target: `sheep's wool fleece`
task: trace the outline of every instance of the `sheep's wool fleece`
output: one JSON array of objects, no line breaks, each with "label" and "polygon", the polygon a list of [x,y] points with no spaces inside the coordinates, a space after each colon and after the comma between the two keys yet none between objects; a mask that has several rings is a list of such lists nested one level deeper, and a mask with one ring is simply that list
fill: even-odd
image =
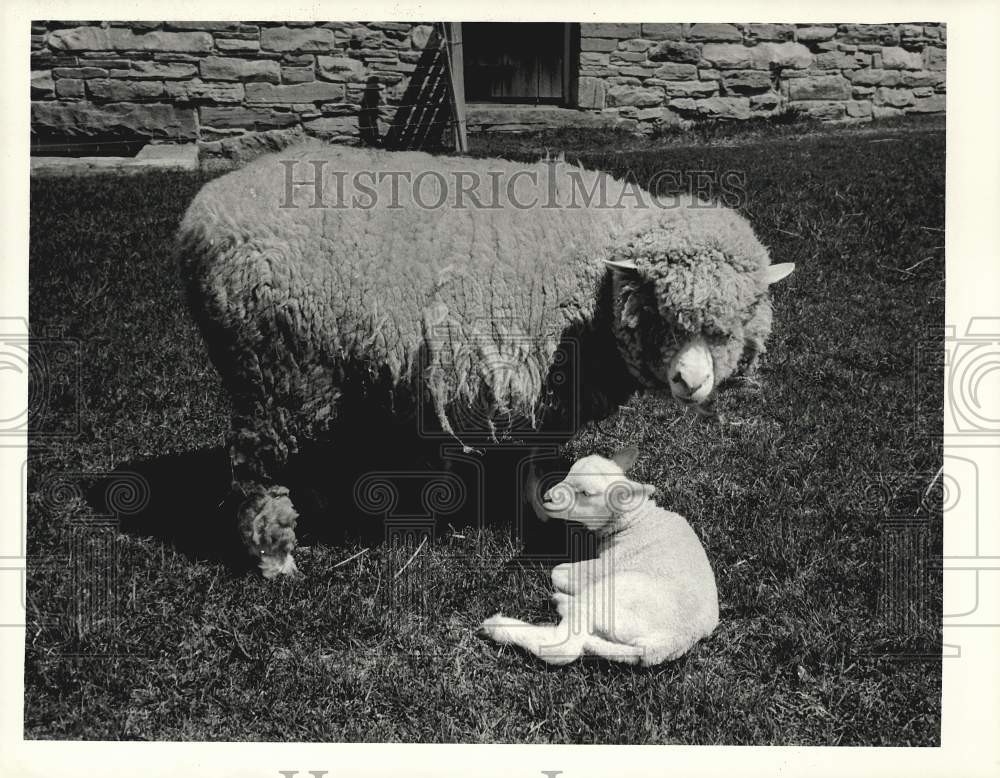
[{"label": "sheep's wool fleece", "polygon": [[[604,259],[629,259],[642,270],[672,251],[680,262],[659,271],[664,282],[653,280],[659,302],[638,295],[613,329],[632,375],[641,381],[648,373],[631,361],[650,357],[637,337],[643,315],[666,314],[673,327],[736,331],[739,347],[728,345],[731,373],[742,350],[744,324],[770,330],[766,289],[738,276],[770,262],[744,219],[724,208],[652,210],[625,198],[622,207],[565,207],[573,187],[607,185],[612,204],[624,186],[605,174],[550,162],[534,164],[309,145],[267,156],[207,184],[191,204],[180,228],[179,257],[191,300],[215,362],[234,397],[238,412],[267,415],[290,432],[334,420],[338,404],[354,397],[398,408],[400,402],[431,402],[444,429],[457,408],[484,407],[536,420],[545,403],[547,380],[564,334],[592,328],[607,274]],[[479,184],[458,208],[454,199],[470,171],[479,175]],[[423,174],[417,205],[412,184],[400,183],[402,173],[412,182]],[[310,182],[319,170],[323,189],[288,182]],[[509,205],[509,191],[520,204],[537,203],[528,208]],[[555,194],[562,207],[544,207]]]}]

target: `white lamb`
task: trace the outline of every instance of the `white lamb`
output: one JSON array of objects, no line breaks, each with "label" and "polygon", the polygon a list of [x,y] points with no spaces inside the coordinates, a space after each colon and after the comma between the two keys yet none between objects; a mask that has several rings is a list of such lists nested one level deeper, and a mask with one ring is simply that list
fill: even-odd
[{"label": "white lamb", "polygon": [[714,574],[699,539],[683,517],[660,507],[650,498],[655,488],[628,480],[625,475],[639,453],[632,448],[616,453],[611,461],[596,455],[577,460],[566,478],[545,494],[544,505],[548,516],[582,523],[599,536],[599,559],[559,565],[552,570],[553,599],[561,619],[558,624],[535,625],[497,614],[484,621],[479,633],[499,643],[517,645],[551,664],[567,664],[586,654],[631,664],[653,665],[679,658],[699,640],[711,634],[718,622],[718,597]]}]

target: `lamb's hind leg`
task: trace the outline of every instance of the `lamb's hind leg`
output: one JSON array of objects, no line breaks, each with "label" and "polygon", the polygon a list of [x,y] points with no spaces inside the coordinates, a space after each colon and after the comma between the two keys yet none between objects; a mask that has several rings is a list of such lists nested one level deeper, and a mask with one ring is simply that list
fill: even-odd
[{"label": "lamb's hind leg", "polygon": [[238,503],[237,512],[238,527],[248,552],[256,560],[264,577],[269,578],[298,573],[292,553],[296,545],[295,528],[298,515],[291,502],[287,488],[275,483],[274,479],[287,463],[289,452],[288,436],[281,433],[278,425],[264,422],[262,413],[236,413],[233,417],[229,443],[229,451],[233,474],[233,492]]},{"label": "lamb's hind leg", "polygon": [[608,660],[630,664],[641,664],[648,653],[644,647],[614,642],[595,635],[589,635],[585,638],[583,647],[586,654],[603,658]]},{"label": "lamb's hind leg", "polygon": [[548,664],[562,665],[574,661],[581,656],[584,646],[583,636],[573,635],[566,620],[554,625],[533,625],[523,621],[496,614],[484,621],[479,630],[479,634],[501,644],[515,645],[537,656]]}]

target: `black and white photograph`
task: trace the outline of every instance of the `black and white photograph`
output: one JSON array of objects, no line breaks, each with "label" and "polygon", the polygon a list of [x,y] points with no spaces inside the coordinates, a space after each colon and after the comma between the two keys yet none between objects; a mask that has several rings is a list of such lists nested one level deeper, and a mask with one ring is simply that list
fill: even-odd
[{"label": "black and white photograph", "polygon": [[[29,6],[9,34],[26,50],[7,83],[30,79],[30,106],[8,100],[31,127],[9,190],[22,192],[26,309],[4,308],[2,466],[13,512],[4,518],[3,637],[24,669],[15,740],[188,743],[894,747],[935,775],[946,738],[943,676],[996,645],[999,540],[990,473],[1000,444],[1000,326],[995,297],[950,297],[963,272],[993,285],[996,239],[952,253],[973,189],[953,199],[952,145],[966,146],[996,202],[996,87],[982,46],[925,5],[895,5],[880,19],[806,4],[774,21],[698,21],[719,9],[651,7],[586,10],[478,21],[473,9],[377,8],[393,21],[346,20],[337,6],[285,11],[231,6],[174,22],[163,4],[96,19],[66,3],[42,13]],[[949,71],[970,46],[983,54],[982,116],[953,117],[951,91],[977,88]],[[253,775],[333,774],[338,763],[261,760]],[[579,775],[556,757],[533,761],[525,775]],[[996,764],[996,745],[984,745],[966,775]],[[995,697],[995,676],[979,676],[980,694]],[[978,717],[996,721],[996,699]]]}]

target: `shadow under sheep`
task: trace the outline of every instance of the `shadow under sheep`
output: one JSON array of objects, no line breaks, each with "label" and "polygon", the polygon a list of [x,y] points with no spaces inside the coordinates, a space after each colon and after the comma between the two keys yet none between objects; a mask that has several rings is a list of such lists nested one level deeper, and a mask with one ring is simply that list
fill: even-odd
[{"label": "shadow under sheep", "polygon": [[[572,540],[573,527],[561,521],[540,522],[528,502],[524,485],[529,461],[535,461],[543,491],[560,480],[572,464],[551,446],[532,453],[531,447],[505,444],[466,454],[458,444],[422,439],[393,430],[367,430],[365,434],[341,435],[337,446],[307,446],[291,459],[279,482],[289,487],[294,505],[300,514],[296,532],[300,545],[375,545],[385,542],[416,546],[422,538],[445,538],[455,527],[497,528],[513,539],[521,552],[515,561],[551,564],[571,558],[580,544]],[[221,445],[131,462],[100,478],[87,490],[88,503],[97,515],[116,517],[120,532],[161,540],[189,558],[218,562],[241,574],[255,568],[240,541],[236,525],[236,506],[229,490],[231,474],[227,450]],[[124,506],[115,498],[116,488],[126,483],[141,493]]]}]

